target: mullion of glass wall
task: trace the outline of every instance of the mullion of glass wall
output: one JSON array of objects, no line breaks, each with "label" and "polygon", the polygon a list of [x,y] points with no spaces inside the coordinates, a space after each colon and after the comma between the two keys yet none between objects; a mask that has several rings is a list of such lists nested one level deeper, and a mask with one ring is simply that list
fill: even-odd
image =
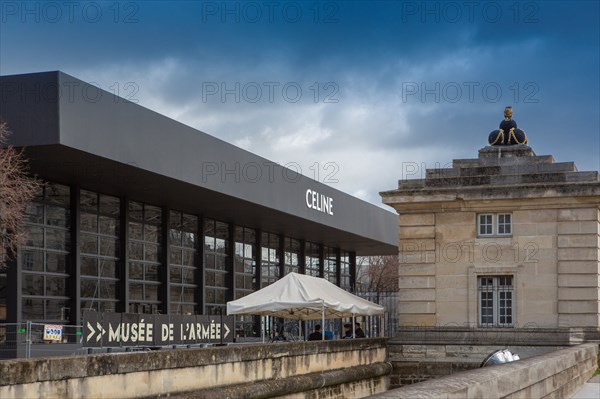
[{"label": "mullion of glass wall", "polygon": [[229,245],[231,245],[229,238],[229,224],[210,219],[205,219],[204,228],[204,285],[205,295],[204,300],[205,314],[209,315],[222,314],[226,313],[225,309],[228,292],[227,279],[229,271],[227,269],[227,261]]},{"label": "mullion of glass wall", "polygon": [[352,291],[351,283],[350,260],[350,254],[346,251],[341,251],[340,262],[340,287],[347,291]]},{"label": "mullion of glass wall", "polygon": [[286,275],[292,272],[298,273],[299,271],[301,252],[301,242],[298,240],[289,237],[285,237],[284,256],[284,274]]},{"label": "mullion of glass wall", "polygon": [[263,232],[261,239],[261,289],[277,281],[280,277],[280,249],[279,236],[271,233]]},{"label": "mullion of glass wall", "polygon": [[199,217],[176,211],[170,211],[169,246],[169,279],[170,313],[175,314],[195,314],[197,305],[195,299],[195,291],[197,287],[194,280],[197,267],[195,262],[198,244],[198,234],[197,229]]},{"label": "mullion of glass wall", "polygon": [[28,320],[46,322],[66,322],[70,298],[69,294],[70,256],[70,187],[52,183],[47,183],[33,200],[27,205],[24,224],[28,235],[27,241],[21,249],[19,258],[22,274],[21,298],[22,302],[22,320]]},{"label": "mullion of glass wall", "polygon": [[256,258],[254,249],[256,242],[256,235],[255,230],[243,227],[237,226],[235,228],[234,270],[235,274],[235,293],[234,298],[238,299],[255,291],[257,287],[256,276]]},{"label": "mullion of glass wall", "polygon": [[161,238],[162,208],[138,202],[130,201],[129,206],[128,232],[129,236],[128,250],[129,282],[129,313],[155,313],[158,309],[160,303],[159,296],[159,288],[160,284],[159,273],[161,254]]},{"label": "mullion of glass wall", "polygon": [[[258,285],[256,278],[257,274],[256,249],[256,233],[253,229],[237,226],[235,228],[234,269],[234,282],[235,286],[234,295],[234,299],[239,299],[253,292],[257,289]],[[236,336],[241,337],[248,337],[254,335],[254,320],[253,316],[247,315],[236,316]]]},{"label": "mullion of glass wall", "polygon": [[118,266],[120,250],[119,246],[120,214],[120,202],[119,198],[84,190],[80,190],[80,256],[81,272],[80,293],[82,310],[110,311],[115,312],[118,300]]},{"label": "mullion of glass wall", "polygon": [[335,248],[325,247],[324,250],[324,278],[330,282],[337,285],[337,254]]},{"label": "mullion of glass wall", "polygon": [[316,277],[320,277],[320,249],[319,245],[314,243],[306,242],[305,257],[305,274]]}]

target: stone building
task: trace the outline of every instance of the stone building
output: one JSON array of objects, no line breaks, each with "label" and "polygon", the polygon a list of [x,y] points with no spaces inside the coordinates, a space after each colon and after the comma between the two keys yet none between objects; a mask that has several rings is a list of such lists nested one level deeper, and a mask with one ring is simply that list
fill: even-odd
[{"label": "stone building", "polygon": [[400,181],[397,189],[380,193],[384,202],[399,213],[399,248],[400,270],[399,316],[401,326],[527,327],[553,328],[564,327],[600,327],[600,181],[598,172],[579,172],[574,162],[556,162],[551,155],[538,156],[527,144],[527,138],[512,119],[512,112],[508,106],[500,129],[490,133],[489,145],[479,150],[478,158],[454,160],[451,168],[427,169],[425,179]]}]

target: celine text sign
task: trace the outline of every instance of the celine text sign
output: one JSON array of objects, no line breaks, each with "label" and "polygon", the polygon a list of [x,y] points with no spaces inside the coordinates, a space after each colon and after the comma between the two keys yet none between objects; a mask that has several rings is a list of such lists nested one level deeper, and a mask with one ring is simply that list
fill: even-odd
[{"label": "celine text sign", "polygon": [[83,315],[83,347],[153,346],[178,345],[209,343],[233,342],[233,329],[234,321],[233,316],[223,316],[221,321],[221,316],[132,314],[120,313],[103,313],[87,311]]},{"label": "celine text sign", "polygon": [[333,198],[326,196],[308,188],[305,195],[306,204],[309,209],[313,209],[320,212],[326,213],[333,216]]}]

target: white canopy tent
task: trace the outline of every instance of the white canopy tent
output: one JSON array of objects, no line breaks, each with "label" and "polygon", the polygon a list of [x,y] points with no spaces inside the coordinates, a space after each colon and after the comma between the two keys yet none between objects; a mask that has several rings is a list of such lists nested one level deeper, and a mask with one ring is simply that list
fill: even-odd
[{"label": "white canopy tent", "polygon": [[340,288],[324,279],[295,273],[290,273],[274,283],[262,289],[237,300],[227,302],[227,315],[244,314],[268,316],[307,321],[308,320],[322,320],[335,318],[354,317],[358,315],[369,316],[385,314],[383,306],[371,302],[354,295]]}]

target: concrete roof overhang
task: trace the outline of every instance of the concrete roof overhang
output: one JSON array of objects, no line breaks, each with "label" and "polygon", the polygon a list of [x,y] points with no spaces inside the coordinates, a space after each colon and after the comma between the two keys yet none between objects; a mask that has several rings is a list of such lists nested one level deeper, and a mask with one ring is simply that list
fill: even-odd
[{"label": "concrete roof overhang", "polygon": [[[246,151],[60,72],[41,73],[0,77],[0,116],[12,129],[11,145],[24,148],[33,173],[44,179],[192,213],[244,226],[338,247],[364,255],[397,254],[397,215],[370,204]],[[317,210],[331,199],[331,212]]]}]

